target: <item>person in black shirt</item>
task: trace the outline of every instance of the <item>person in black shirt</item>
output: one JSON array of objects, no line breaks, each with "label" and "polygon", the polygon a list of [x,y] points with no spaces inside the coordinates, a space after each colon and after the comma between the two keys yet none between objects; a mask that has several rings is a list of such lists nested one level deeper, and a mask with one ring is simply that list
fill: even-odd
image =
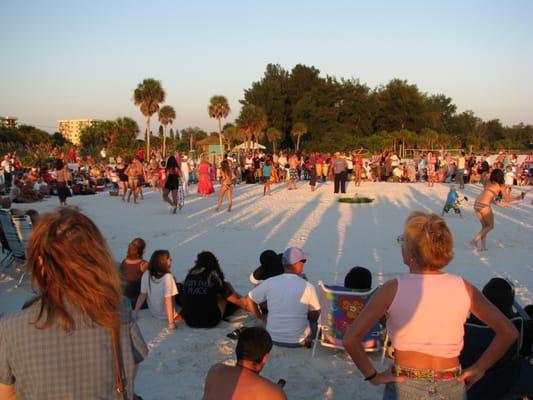
[{"label": "person in black shirt", "polygon": [[188,326],[200,328],[208,328],[215,327],[223,317],[229,315],[235,311],[236,307],[244,307],[245,300],[234,290],[230,283],[225,281],[225,278],[218,261],[214,254],[208,251],[205,251],[198,254],[194,267],[188,273],[183,283],[183,288],[181,297],[182,307],[181,314]]}]

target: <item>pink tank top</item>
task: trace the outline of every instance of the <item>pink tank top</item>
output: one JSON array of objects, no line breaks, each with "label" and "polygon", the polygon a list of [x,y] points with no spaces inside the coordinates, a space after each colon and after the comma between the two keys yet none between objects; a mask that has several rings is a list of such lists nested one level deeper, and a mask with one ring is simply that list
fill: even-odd
[{"label": "pink tank top", "polygon": [[446,274],[407,274],[397,278],[397,291],[387,314],[387,327],[393,347],[402,351],[414,351],[434,356],[447,358],[458,357],[463,346],[464,324],[469,313],[471,300],[462,278],[457,276]]}]

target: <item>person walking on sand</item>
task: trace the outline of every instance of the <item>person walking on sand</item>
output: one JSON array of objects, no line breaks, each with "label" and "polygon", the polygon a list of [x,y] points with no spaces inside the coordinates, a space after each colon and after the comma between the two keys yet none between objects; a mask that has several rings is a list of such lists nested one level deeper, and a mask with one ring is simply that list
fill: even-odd
[{"label": "person walking on sand", "polygon": [[67,165],[65,165],[61,159],[57,159],[55,167],[56,167],[56,171],[57,177],[56,177],[58,197],[59,197],[60,206],[67,206],[66,199],[68,196],[68,190],[69,192],[68,183],[68,178]]},{"label": "person walking on sand", "polygon": [[132,161],[127,167],[125,173],[128,177],[128,181],[129,191],[127,199],[127,202],[130,202],[132,194],[133,194],[134,203],[137,203],[138,190],[139,182],[139,176],[141,173],[141,164],[138,158],[136,156]]},{"label": "person walking on sand", "polygon": [[210,170],[211,167],[208,161],[206,156],[202,156],[201,161],[197,168],[198,182],[198,186],[197,190],[199,194],[203,197],[214,193],[214,189],[213,185],[211,181]]},{"label": "person walking on sand", "polygon": [[263,193],[264,197],[266,194],[271,195],[270,183],[271,175],[273,170],[272,165],[272,160],[267,155],[267,158],[263,167],[262,177],[264,189]]},{"label": "person walking on sand", "polygon": [[342,194],[346,193],[347,168],[347,163],[344,157],[344,155],[337,152],[335,159],[332,164],[334,176],[334,194],[339,194],[339,188]]},{"label": "person walking on sand", "polygon": [[[180,170],[177,162],[174,156],[170,156],[166,163],[166,180],[163,189],[163,201],[168,203],[171,211],[175,214],[177,209],[178,201],[179,178],[180,174]],[[168,197],[170,192],[172,196],[172,200]]]},{"label": "person walking on sand", "polygon": [[228,206],[228,212],[230,212],[232,207],[233,181],[235,177],[232,172],[231,168],[227,159],[224,159],[221,164],[221,182],[218,199],[217,207],[216,211],[219,212],[221,209],[224,196],[227,196]]},{"label": "person walking on sand", "polygon": [[427,154],[426,166],[427,164],[427,175],[428,185],[429,187],[433,187],[435,183],[436,177],[436,167],[437,159],[431,151]]},{"label": "person walking on sand", "polygon": [[292,154],[289,158],[288,162],[289,168],[289,177],[288,190],[297,190],[296,183],[298,180],[298,157],[296,154]]},{"label": "person walking on sand", "polygon": [[[525,194],[524,191],[521,195],[513,196],[505,189],[504,172],[500,169],[494,169],[491,174],[487,185],[475,201],[474,206],[475,213],[481,224],[481,229],[478,234],[474,237],[470,243],[474,249],[478,249],[478,243],[481,244],[480,250],[485,251],[487,250],[486,239],[487,235],[494,227],[494,217],[491,205],[493,202],[503,208],[507,208],[509,203],[515,201],[522,200]],[[500,202],[496,202],[495,199],[501,191],[504,201]]]}]

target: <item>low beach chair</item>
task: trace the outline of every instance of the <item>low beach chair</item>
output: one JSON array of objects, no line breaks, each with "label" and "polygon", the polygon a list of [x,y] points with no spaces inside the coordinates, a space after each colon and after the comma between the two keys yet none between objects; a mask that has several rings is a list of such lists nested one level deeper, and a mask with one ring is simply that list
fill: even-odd
[{"label": "low beach chair", "polygon": [[[468,391],[468,399],[478,400],[490,398],[493,399],[504,399],[506,394],[513,385],[520,374],[520,365],[519,354],[522,343],[524,328],[523,324],[524,320],[520,317],[515,317],[510,319],[520,333],[519,337],[496,363],[486,371],[484,376]],[[464,345],[459,358],[463,370],[474,364],[481,356],[493,340],[495,333],[489,326],[469,322],[465,324]]]},{"label": "low beach chair", "polygon": [[[30,234],[32,229],[32,225],[30,217],[26,215],[12,215],[11,210],[0,209],[0,223],[10,250],[10,252],[6,259],[7,263],[6,268],[14,264],[17,265],[24,265],[26,261],[25,253],[28,243]],[[17,286],[21,285],[26,274],[26,269],[24,268],[17,282]]]},{"label": "low beach chair", "polygon": [[[333,286],[325,285],[322,281],[318,281],[318,296],[321,309],[321,313],[318,322],[318,326],[317,333],[313,347],[312,356],[314,356],[318,342],[325,347],[343,349],[342,341],[345,333],[348,327],[356,318],[367,303],[374,290],[363,292],[345,288],[341,286]],[[385,331],[384,327],[378,322],[365,337],[363,341],[363,345],[366,351],[371,352],[380,351],[383,347],[384,343]]]}]

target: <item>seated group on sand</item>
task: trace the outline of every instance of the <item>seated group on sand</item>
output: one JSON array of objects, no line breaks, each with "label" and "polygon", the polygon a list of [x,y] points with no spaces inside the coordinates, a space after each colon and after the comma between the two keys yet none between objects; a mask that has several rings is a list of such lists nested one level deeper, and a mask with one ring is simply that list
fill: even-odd
[{"label": "seated group on sand", "polygon": [[[0,317],[0,399],[108,399],[120,397],[140,400],[134,389],[135,374],[149,351],[133,316],[146,302],[151,314],[166,321],[171,330],[181,318],[191,327],[214,327],[237,306],[258,316],[258,326],[245,328],[237,335],[236,366],[216,364],[208,371],[204,387],[204,399],[286,399],[282,381],[277,385],[259,376],[274,344],[287,347],[310,346],[321,310],[316,290],[303,273],[308,256],[299,248],[289,248],[280,256],[274,252],[262,253],[260,267],[251,274],[254,286],[246,296],[240,296],[226,280],[216,257],[210,252],[201,252],[181,285],[177,285],[171,272],[172,258],[167,250],[156,250],[147,263],[144,259],[145,242],[137,239],[129,245],[127,258],[121,263],[122,281],[105,240],[96,225],[86,216],[74,209],[64,207],[54,212],[41,215],[30,237],[27,252],[27,267],[35,296],[22,310]],[[445,221],[437,215],[414,212],[406,220],[400,240],[402,258],[410,272],[384,283],[376,289],[344,335],[343,344],[367,383],[383,386],[386,399],[428,398],[483,399],[519,398],[531,394],[531,319],[523,312],[517,318],[512,283],[495,277],[481,291],[462,277],[441,272],[453,258],[453,239]],[[385,318],[393,352],[393,366],[377,371],[365,351],[363,340],[369,329]],[[346,277],[345,285],[365,290],[372,286],[370,272],[355,267]]]}]

